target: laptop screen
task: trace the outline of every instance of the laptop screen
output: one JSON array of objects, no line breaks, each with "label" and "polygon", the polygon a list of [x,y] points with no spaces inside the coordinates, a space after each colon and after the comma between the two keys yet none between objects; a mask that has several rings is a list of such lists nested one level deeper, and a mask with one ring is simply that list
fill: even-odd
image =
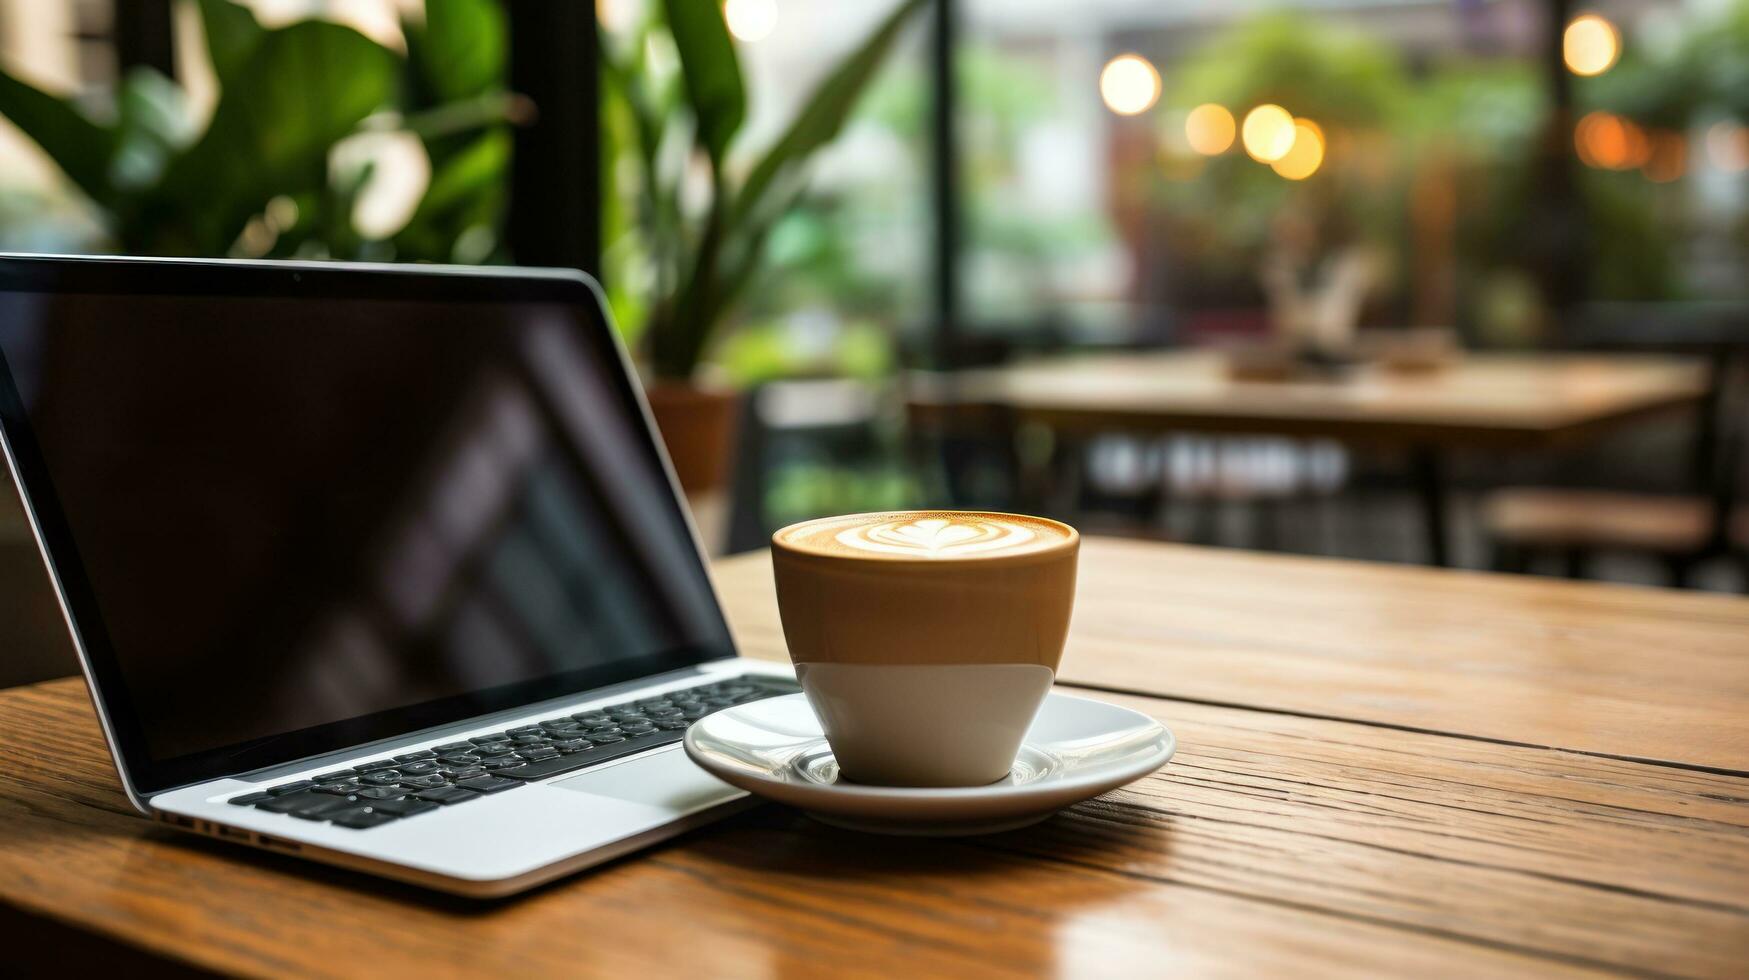
[{"label": "laptop screen", "polygon": [[[85,595],[72,614],[108,701],[122,700],[136,781],[161,787],[265,765],[733,654],[726,627],[597,303],[574,281],[580,300],[366,298],[301,287],[305,296],[0,290],[0,354],[10,378],[8,432],[31,444],[19,461],[37,518],[66,532],[51,556],[64,587],[73,561]],[[329,283],[370,291],[357,272]]]}]

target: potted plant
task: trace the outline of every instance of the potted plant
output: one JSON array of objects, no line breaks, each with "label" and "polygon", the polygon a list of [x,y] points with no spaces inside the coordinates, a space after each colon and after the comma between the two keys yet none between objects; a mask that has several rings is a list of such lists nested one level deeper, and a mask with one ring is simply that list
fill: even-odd
[{"label": "potted plant", "polygon": [[[135,68],[117,83],[112,105],[85,105],[47,93],[0,69],[0,113],[38,144],[93,205],[102,232],[83,247],[153,255],[481,261],[495,254],[510,144],[508,128],[523,102],[504,90],[504,13],[493,0],[426,0],[423,18],[403,21],[404,53],[384,46],[348,27],[314,18],[272,28],[262,25],[248,7],[230,0],[197,0],[206,48],[221,91],[203,127],[183,87],[151,68]],[[336,151],[358,138],[416,138],[430,163],[430,184],[403,226],[376,235],[354,222],[355,210],[373,175],[368,157]]]},{"label": "potted plant", "polygon": [[[815,88],[779,138],[743,166],[729,157],[747,112],[747,95],[735,49],[717,0],[663,0],[648,6],[647,18],[618,43],[603,40],[604,139],[620,143],[637,176],[630,186],[612,187],[604,208],[609,226],[623,213],[628,241],[609,244],[609,293],[618,319],[637,349],[649,401],[683,487],[694,498],[722,486],[732,450],[736,395],[700,376],[699,366],[759,265],[767,234],[803,195],[808,160],[835,137],[911,16],[928,0],[904,0]],[[652,37],[671,37],[676,66],[668,73],[651,63]],[[638,266],[636,275],[612,275],[615,266]],[[636,262],[624,261],[626,250],[636,250]]]}]

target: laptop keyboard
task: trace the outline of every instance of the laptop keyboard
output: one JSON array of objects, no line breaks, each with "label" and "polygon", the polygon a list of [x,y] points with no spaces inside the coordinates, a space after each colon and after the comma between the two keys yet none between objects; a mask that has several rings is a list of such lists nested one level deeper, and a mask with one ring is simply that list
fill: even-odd
[{"label": "laptop keyboard", "polygon": [[625,703],[596,708],[390,757],[233,797],[227,803],[351,829],[367,829],[520,787],[526,784],[681,740],[691,722],[722,708],[797,691],[795,685],[777,678],[743,677],[673,691]]}]

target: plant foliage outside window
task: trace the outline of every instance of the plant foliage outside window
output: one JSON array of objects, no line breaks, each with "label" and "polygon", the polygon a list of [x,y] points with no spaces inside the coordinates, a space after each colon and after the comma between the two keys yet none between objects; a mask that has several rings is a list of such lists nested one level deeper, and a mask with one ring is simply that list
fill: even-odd
[{"label": "plant foliage outside window", "polygon": [[[658,377],[689,380],[726,319],[761,268],[770,233],[805,198],[809,160],[836,137],[907,24],[928,0],[904,0],[820,82],[773,144],[744,158],[735,143],[747,113],[747,94],[734,44],[716,0],[664,0],[648,5],[646,19],[621,40],[604,37],[602,60],[604,103],[606,278],[616,318]],[[675,67],[666,71],[652,52],[671,50]]]},{"label": "plant foliage outside window", "polygon": [[[197,120],[185,89],[151,68],[134,68],[121,80],[107,105],[88,106],[44,92],[0,69],[0,113],[41,146],[97,211],[100,234],[92,249],[172,256],[246,256],[479,262],[498,257],[510,144],[507,123],[517,102],[505,92],[505,14],[494,0],[426,0],[423,18],[403,21],[406,52],[383,46],[347,26],[315,19],[265,28],[247,6],[225,0],[197,0],[210,60],[221,91],[209,119]],[[354,214],[374,174],[370,161],[343,151],[348,141],[388,134],[415,137],[430,161],[430,180],[405,226],[384,233],[361,230]]]}]

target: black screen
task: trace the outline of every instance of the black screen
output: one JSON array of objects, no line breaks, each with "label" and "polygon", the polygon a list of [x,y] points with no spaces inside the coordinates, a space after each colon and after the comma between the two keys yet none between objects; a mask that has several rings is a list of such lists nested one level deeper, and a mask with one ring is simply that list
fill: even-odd
[{"label": "black screen", "polygon": [[[732,653],[705,575],[605,326],[582,304],[0,292],[0,348],[47,487],[25,485],[37,505],[47,488],[81,566],[93,609],[74,619],[89,648],[97,617],[149,762],[274,762]],[[216,774],[184,765],[161,770],[188,778]]]}]

